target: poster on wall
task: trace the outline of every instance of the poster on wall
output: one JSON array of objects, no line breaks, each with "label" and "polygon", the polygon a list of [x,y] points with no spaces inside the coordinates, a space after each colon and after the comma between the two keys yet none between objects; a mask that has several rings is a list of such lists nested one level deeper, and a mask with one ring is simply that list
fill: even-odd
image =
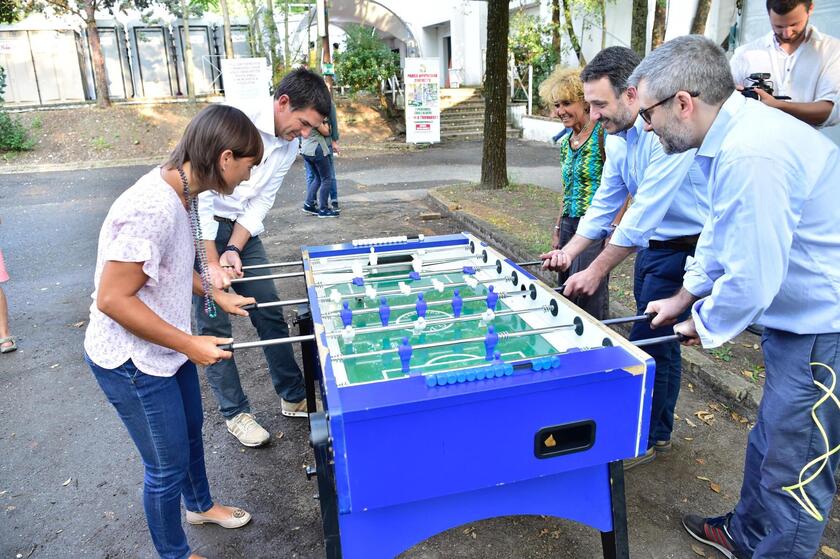
[{"label": "poster on wall", "polygon": [[221,70],[225,93],[225,103],[240,109],[245,112],[258,128],[264,132],[274,134],[273,101],[270,91],[270,71],[264,58],[235,58],[221,60]]},{"label": "poster on wall", "polygon": [[406,143],[440,143],[440,95],[439,76],[440,60],[436,58],[406,58],[404,73],[405,96],[406,134]]}]

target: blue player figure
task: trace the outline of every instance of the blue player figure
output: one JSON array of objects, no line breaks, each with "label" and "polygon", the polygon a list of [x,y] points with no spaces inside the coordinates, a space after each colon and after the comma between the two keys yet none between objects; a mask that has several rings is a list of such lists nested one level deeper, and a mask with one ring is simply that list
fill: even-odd
[{"label": "blue player figure", "polygon": [[382,326],[388,326],[389,322],[390,312],[390,308],[388,304],[387,299],[383,297],[380,301],[379,311],[379,315],[381,320]]},{"label": "blue player figure", "polygon": [[349,307],[349,301],[343,301],[343,307],[340,312],[340,316],[344,327],[350,326],[352,323],[352,311]]},{"label": "blue player figure", "polygon": [[489,325],[487,331],[484,342],[485,347],[486,351],[485,361],[492,361],[494,353],[495,348],[498,342],[499,337],[495,330],[494,325]]},{"label": "blue player figure", "polygon": [[404,337],[398,349],[398,353],[401,363],[401,369],[403,373],[408,373],[410,370],[410,362],[413,350],[411,346],[408,341],[408,337]]},{"label": "blue player figure", "polygon": [[487,308],[491,310],[495,310],[499,296],[495,291],[493,284],[488,287],[488,292],[487,296],[486,301]]},{"label": "blue player figure", "polygon": [[426,301],[424,299],[424,295],[421,291],[417,296],[417,300],[415,308],[416,308],[417,317],[420,318],[420,317],[425,318],[426,315],[427,305]]},{"label": "blue player figure", "polygon": [[461,314],[463,306],[463,301],[458,289],[455,289],[453,293],[452,302],[452,308],[453,314],[455,318],[459,318]]}]

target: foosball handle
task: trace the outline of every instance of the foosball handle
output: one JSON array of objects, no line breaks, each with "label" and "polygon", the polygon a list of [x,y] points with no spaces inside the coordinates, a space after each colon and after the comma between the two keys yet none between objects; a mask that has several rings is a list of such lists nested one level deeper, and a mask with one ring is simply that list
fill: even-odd
[{"label": "foosball handle", "polygon": [[560,294],[562,294],[565,289],[565,284],[561,284],[561,285],[555,288],[554,287],[554,291]]},{"label": "foosball handle", "polygon": [[250,303],[238,307],[244,310],[253,310],[258,308],[258,304],[256,303]]},{"label": "foosball handle", "polygon": [[234,351],[234,344],[232,343],[226,343],[222,344],[220,344],[216,347],[224,351]]}]

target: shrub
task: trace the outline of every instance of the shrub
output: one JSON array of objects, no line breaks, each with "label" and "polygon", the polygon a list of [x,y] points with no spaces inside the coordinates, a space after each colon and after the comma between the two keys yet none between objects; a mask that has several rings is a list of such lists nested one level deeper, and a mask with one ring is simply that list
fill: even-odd
[{"label": "shrub", "polygon": [[[29,139],[28,128],[14,119],[4,110],[0,106],[0,151],[18,151],[31,150],[35,143],[33,139]],[[4,103],[4,95],[6,84],[6,74],[4,69],[0,66],[0,104]]]},{"label": "shrub", "polygon": [[351,87],[355,91],[366,91],[376,94],[380,89],[380,82],[396,74],[399,68],[399,55],[391,51],[375,34],[375,30],[362,26],[350,26],[346,31],[346,45],[344,51],[335,54],[335,67],[337,82]]}]

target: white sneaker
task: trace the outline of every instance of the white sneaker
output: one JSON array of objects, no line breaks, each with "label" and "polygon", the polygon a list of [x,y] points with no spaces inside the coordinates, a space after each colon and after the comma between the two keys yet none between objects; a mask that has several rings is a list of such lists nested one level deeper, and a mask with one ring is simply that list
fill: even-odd
[{"label": "white sneaker", "polygon": [[305,398],[299,402],[294,403],[281,399],[281,412],[284,416],[291,417],[308,417],[307,403]]},{"label": "white sneaker", "polygon": [[270,434],[262,427],[257,423],[253,415],[249,413],[243,412],[235,416],[231,420],[226,420],[227,430],[238,439],[241,444],[248,447],[256,447],[261,446],[268,442],[270,438]]}]

